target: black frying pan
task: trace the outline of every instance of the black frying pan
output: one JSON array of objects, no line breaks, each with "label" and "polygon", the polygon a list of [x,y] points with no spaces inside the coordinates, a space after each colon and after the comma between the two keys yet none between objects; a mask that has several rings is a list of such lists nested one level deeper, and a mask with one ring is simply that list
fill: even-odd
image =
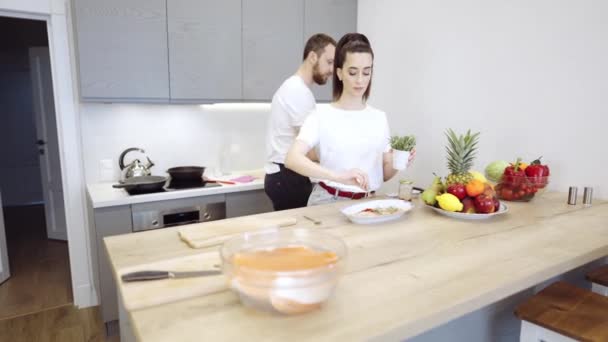
[{"label": "black frying pan", "polygon": [[140,176],[126,179],[123,183],[113,185],[114,188],[123,188],[130,194],[139,194],[159,192],[163,190],[163,187],[167,181],[167,177],[159,176]]},{"label": "black frying pan", "polygon": [[174,167],[167,170],[172,180],[179,181],[179,182],[184,181],[188,182],[189,181],[200,181],[204,172],[205,167],[195,166],[185,166],[183,167]]}]

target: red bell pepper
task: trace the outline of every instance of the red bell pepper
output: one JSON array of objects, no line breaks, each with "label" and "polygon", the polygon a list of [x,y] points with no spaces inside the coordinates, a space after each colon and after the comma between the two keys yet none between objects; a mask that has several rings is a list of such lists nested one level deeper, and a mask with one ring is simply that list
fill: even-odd
[{"label": "red bell pepper", "polygon": [[520,167],[520,163],[521,159],[517,159],[516,163],[505,168],[503,175],[503,182],[509,185],[517,186],[525,179],[526,173]]},{"label": "red bell pepper", "polygon": [[547,165],[542,165],[540,159],[543,157],[540,157],[535,160],[526,168],[525,173],[532,183],[536,185],[541,186],[546,185],[547,181],[547,177],[549,176],[549,169]]}]

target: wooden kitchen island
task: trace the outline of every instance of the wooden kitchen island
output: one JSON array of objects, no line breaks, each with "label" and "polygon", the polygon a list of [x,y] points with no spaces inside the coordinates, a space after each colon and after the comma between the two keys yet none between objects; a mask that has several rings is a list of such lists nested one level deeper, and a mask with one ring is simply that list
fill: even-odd
[{"label": "wooden kitchen island", "polygon": [[[351,224],[339,212],[339,208],[352,204],[347,202],[205,223],[199,225],[219,236],[240,227],[249,228],[248,220],[257,220],[295,217],[298,221],[297,227],[319,229],[344,239],[349,249],[346,270],[331,300],[322,310],[299,316],[277,316],[255,311],[241,305],[237,296],[226,287],[222,277],[170,280],[133,284],[119,284],[133,332],[141,341],[219,341],[229,340],[252,341],[262,340],[283,341],[308,340],[319,341],[386,340],[395,341],[414,336],[585,264],[608,255],[608,202],[598,200],[590,207],[567,205],[565,193],[547,193],[529,203],[508,202],[509,213],[484,221],[461,221],[439,215],[415,200],[415,208],[398,221],[377,225],[363,226]],[[219,263],[218,248],[192,249],[178,239],[177,228],[159,230],[105,238],[115,276],[129,271],[183,262],[198,267],[210,267]],[[322,221],[320,226],[302,218],[304,214]]]}]

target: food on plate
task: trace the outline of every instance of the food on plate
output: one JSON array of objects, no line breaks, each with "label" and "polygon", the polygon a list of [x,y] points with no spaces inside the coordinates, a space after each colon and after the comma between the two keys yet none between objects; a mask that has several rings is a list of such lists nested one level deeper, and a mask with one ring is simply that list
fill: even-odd
[{"label": "food on plate", "polygon": [[462,213],[472,214],[476,213],[475,202],[474,198],[468,197],[466,197],[461,201],[463,205]]},{"label": "food on plate", "polygon": [[[432,185],[423,192],[422,199],[428,205],[441,209],[439,212],[457,212],[465,214],[489,214],[500,211],[500,206],[495,189],[480,172],[470,170],[473,164],[479,138],[479,133],[473,133],[469,130],[464,134],[458,135],[449,128],[446,133],[448,143],[446,147],[447,155],[447,165],[450,172],[443,184],[440,177],[436,176]],[[500,176],[509,164],[502,161],[496,161],[485,170],[489,177],[494,172],[494,168],[500,169]]]},{"label": "food on plate", "polygon": [[355,214],[355,215],[363,217],[375,217],[387,215],[391,215],[397,213],[400,209],[396,207],[389,206],[389,207],[366,208]]},{"label": "food on plate", "polygon": [[487,181],[488,181],[486,177],[478,171],[472,171],[468,172],[473,176],[473,179],[477,180],[483,183],[487,183]]},{"label": "food on plate", "polygon": [[480,133],[478,132],[472,134],[469,129],[465,135],[457,135],[453,130],[448,129],[446,133],[448,144],[446,148],[447,154],[447,165],[450,172],[445,182],[448,186],[456,183],[465,185],[474,178],[470,173],[476,153]]},{"label": "food on plate", "polygon": [[466,185],[466,195],[471,197],[475,197],[483,193],[486,187],[485,186],[486,184],[477,179],[473,179],[467,184]]},{"label": "food on plate", "polygon": [[483,194],[480,195],[476,197],[475,197],[474,201],[475,211],[478,213],[483,213],[485,214],[492,213],[499,208],[495,206],[494,198],[490,196]]},{"label": "food on plate", "polygon": [[465,185],[457,183],[456,183],[449,185],[447,188],[447,193],[449,193],[455,196],[460,200],[464,199],[467,195],[467,193]]},{"label": "food on plate", "polygon": [[437,196],[437,200],[440,208],[447,211],[453,212],[457,212],[462,211],[463,207],[463,205],[460,201],[455,195],[447,193]]}]

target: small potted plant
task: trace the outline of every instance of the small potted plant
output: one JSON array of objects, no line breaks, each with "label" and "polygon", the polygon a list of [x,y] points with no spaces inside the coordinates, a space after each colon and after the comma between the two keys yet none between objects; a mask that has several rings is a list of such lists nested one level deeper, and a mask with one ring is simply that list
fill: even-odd
[{"label": "small potted plant", "polygon": [[393,136],[390,140],[390,144],[393,150],[393,168],[397,170],[403,170],[407,168],[408,160],[410,155],[410,151],[415,147],[416,140],[414,135],[408,135],[406,136]]}]

